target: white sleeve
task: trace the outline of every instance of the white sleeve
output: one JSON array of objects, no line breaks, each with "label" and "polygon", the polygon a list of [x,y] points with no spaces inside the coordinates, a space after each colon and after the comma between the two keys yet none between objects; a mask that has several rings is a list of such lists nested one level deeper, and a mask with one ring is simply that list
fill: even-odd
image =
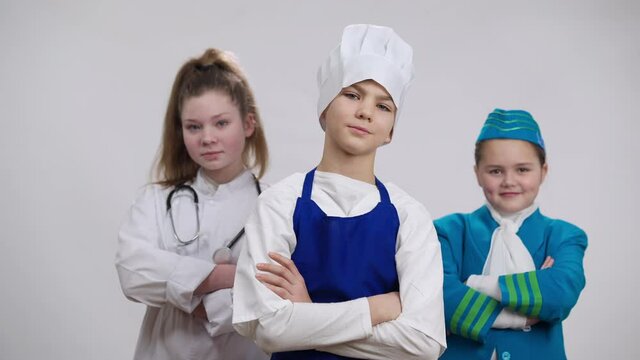
[{"label": "white sleeve", "polygon": [[[470,275],[466,282],[466,285],[473,289],[493,298],[498,301],[501,301],[501,293],[497,276],[489,275]],[[504,308],[499,314],[492,325],[492,328],[496,328],[503,329],[507,328],[514,329],[524,329],[526,326],[527,317]]]},{"label": "white sleeve", "polygon": [[355,300],[337,303],[291,303],[272,314],[266,315],[256,320],[233,325],[240,334],[252,338],[267,353],[311,349],[358,340],[370,336],[372,330],[367,298],[360,298]]},{"label": "white sleeve", "polygon": [[279,297],[256,279],[256,263],[274,262],[266,256],[271,250],[290,258],[296,244],[292,220],[297,198],[301,189],[296,187],[282,189],[282,185],[276,184],[262,194],[253,213],[245,226],[246,243],[242,250],[238,262],[233,294],[233,325],[240,334],[251,338],[267,352],[308,349],[361,339],[371,334],[371,323],[368,302],[365,298],[340,303],[312,304],[293,303]]},{"label": "white sleeve", "polygon": [[490,275],[470,275],[465,284],[471,288],[493,298],[498,301],[501,301],[501,294],[498,280],[498,276]]},{"label": "white sleeve", "polygon": [[211,337],[213,337],[224,334],[234,332],[231,320],[232,320],[232,294],[231,289],[220,289],[203,297],[202,301],[206,311],[208,322],[204,323],[205,328]]},{"label": "white sleeve", "polygon": [[163,249],[160,219],[163,213],[163,205],[161,192],[158,186],[148,186],[138,198],[130,210],[119,232],[119,239],[115,262],[122,289],[126,297],[134,301],[157,307],[163,306],[167,302],[190,314],[200,301],[200,297],[193,296],[193,292],[213,269],[213,264],[203,260],[177,254]]},{"label": "white sleeve", "polygon": [[505,308],[499,313],[491,327],[501,329],[515,329],[519,330],[524,329],[528,326],[526,326],[527,317],[517,313]]},{"label": "white sleeve", "polygon": [[416,332],[416,330],[397,321],[390,321],[378,325],[374,327],[372,336],[365,339],[344,343],[334,346],[321,347],[316,350],[328,352],[347,357],[364,358],[373,360],[392,359],[418,359],[422,360],[437,359],[444,352],[444,347],[436,341],[429,337]]},{"label": "white sleeve", "polygon": [[400,227],[398,235],[398,247],[396,255],[396,265],[399,279],[402,313],[396,320],[380,324],[374,327],[372,336],[361,340],[318,349],[344,356],[373,359],[437,359],[444,351],[446,347],[444,320],[443,286],[443,274],[441,253],[436,233],[429,214],[423,206],[400,191],[395,199],[392,192],[395,188],[388,186],[400,218]]}]

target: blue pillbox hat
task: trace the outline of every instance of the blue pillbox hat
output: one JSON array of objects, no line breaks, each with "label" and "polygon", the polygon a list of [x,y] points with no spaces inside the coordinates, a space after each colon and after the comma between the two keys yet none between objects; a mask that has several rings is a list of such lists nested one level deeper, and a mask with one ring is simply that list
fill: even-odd
[{"label": "blue pillbox hat", "polygon": [[528,111],[520,110],[508,110],[496,109],[490,113],[481,130],[476,142],[493,139],[511,139],[527,141],[537,145],[544,150],[545,147],[539,126]]}]

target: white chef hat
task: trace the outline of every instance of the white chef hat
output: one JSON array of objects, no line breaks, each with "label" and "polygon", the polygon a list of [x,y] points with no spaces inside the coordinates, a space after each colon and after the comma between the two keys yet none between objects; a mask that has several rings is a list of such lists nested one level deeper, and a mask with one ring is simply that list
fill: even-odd
[{"label": "white chef hat", "polygon": [[413,53],[412,47],[397,35],[392,29],[388,27],[365,24],[348,25],[343,32],[341,43],[330,54],[328,58],[320,68],[317,75],[319,91],[318,107],[317,109],[319,118],[329,104],[342,89],[360,81],[371,79],[383,86],[391,96],[398,110],[395,115],[397,119],[409,86],[414,76],[412,59]]}]

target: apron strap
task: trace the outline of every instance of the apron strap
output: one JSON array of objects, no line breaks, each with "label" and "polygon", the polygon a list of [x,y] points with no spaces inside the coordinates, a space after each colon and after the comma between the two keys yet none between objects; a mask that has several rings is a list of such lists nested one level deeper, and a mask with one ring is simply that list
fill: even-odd
[{"label": "apron strap", "polygon": [[376,185],[379,191],[380,195],[380,201],[383,203],[390,203],[390,198],[387,190],[383,184],[376,178],[375,179]]},{"label": "apron strap", "polygon": [[311,195],[314,177],[316,169],[317,168],[314,168],[306,174],[302,191],[301,198],[310,200],[311,199]]}]

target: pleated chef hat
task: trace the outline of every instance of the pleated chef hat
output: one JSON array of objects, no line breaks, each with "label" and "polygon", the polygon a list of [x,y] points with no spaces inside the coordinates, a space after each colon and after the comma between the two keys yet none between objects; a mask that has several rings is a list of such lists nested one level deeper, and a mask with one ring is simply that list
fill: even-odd
[{"label": "pleated chef hat", "polygon": [[317,76],[319,90],[318,109],[318,118],[329,104],[342,89],[360,81],[371,79],[383,86],[391,96],[398,110],[396,114],[396,122],[399,116],[403,101],[414,75],[412,59],[413,53],[412,47],[399,37],[392,29],[388,27],[365,24],[348,25],[343,32],[341,43],[331,53],[319,70]]}]

